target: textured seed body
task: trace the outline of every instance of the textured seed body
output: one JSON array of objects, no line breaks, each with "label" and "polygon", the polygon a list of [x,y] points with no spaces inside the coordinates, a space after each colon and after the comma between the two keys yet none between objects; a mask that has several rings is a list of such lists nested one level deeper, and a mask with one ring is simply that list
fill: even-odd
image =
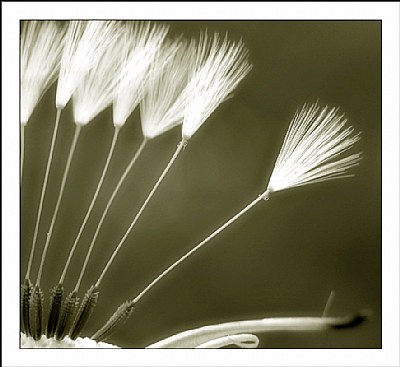
[{"label": "textured seed body", "polygon": [[29,279],[25,279],[24,283],[21,287],[21,301],[22,319],[22,323],[24,331],[27,336],[31,336],[29,321],[29,308],[30,298],[32,294],[33,289],[33,285]]},{"label": "textured seed body", "polygon": [[86,293],[82,301],[82,302],[70,331],[70,337],[73,341],[77,338],[88,320],[96,305],[97,304],[98,294],[99,293],[96,286],[92,286]]},{"label": "textured seed body", "polygon": [[135,301],[127,301],[118,307],[118,308],[102,328],[99,329],[92,337],[96,342],[100,342],[104,340],[113,334],[117,327],[122,324],[130,317],[133,312],[135,305]]},{"label": "textured seed body", "polygon": [[57,326],[62,304],[62,299],[64,291],[64,286],[60,283],[54,287],[51,292],[50,303],[50,310],[48,318],[46,334],[48,338],[53,337],[56,331]]},{"label": "textured seed body", "polygon": [[43,293],[37,284],[33,289],[29,304],[29,323],[32,337],[36,340],[40,339],[42,335],[42,325],[43,303],[44,298]]},{"label": "textured seed body", "polygon": [[67,297],[64,302],[61,314],[59,318],[56,330],[56,339],[61,340],[65,337],[68,331],[72,321],[75,315],[79,300],[75,291],[72,291]]}]

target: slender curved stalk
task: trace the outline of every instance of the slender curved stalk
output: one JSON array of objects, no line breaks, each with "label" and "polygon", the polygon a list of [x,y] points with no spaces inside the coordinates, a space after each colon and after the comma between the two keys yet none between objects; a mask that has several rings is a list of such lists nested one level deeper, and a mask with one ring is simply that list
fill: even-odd
[{"label": "slender curved stalk", "polygon": [[120,127],[115,126],[114,133],[108,156],[96,189],[91,202],[88,209],[78,233],[75,239],[64,268],[59,283],[63,283],[67,270],[78,243],[92,211],[97,198],[101,188],[111,160],[117,140],[120,129]]},{"label": "slender curved stalk", "polygon": [[92,240],[90,244],[89,249],[86,256],[77,282],[75,286],[76,293],[79,289],[80,285],[82,279],[89,260],[90,256],[99,233],[106,216],[120,188],[134,165],[145,147],[148,140],[144,139],[128,165],[124,172],[121,176],[107,204],[105,208],[98,224]]},{"label": "slender curved stalk", "polygon": [[63,194],[70,166],[75,150],[76,146],[80,133],[81,129],[81,125],[76,125],[73,139],[71,145],[63,175],[59,193],[57,200],[56,205],[51,222],[49,230],[47,234],[46,242],[44,247],[38,273],[36,284],[39,285],[40,283],[43,267],[49,245],[52,235],[57,216]]},{"label": "slender curved stalk", "polygon": [[197,329],[189,330],[182,332],[150,345],[146,348],[194,348],[202,344],[221,337],[243,333],[286,331],[302,332],[309,331],[320,331],[332,329],[351,327],[355,326],[364,321],[368,316],[367,314],[357,313],[358,314],[339,317],[295,317],[267,318],[256,320],[237,321],[201,327]]},{"label": "slender curved stalk", "polygon": [[150,201],[159,186],[168,172],[170,168],[176,159],[187,143],[186,139],[182,139],[180,143],[179,143],[175,152],[168,163],[166,167],[155,184],[144,202],[127,230],[117,246],[111,256],[98,279],[95,285],[98,287],[121,247],[130,233]]},{"label": "slender curved stalk", "polygon": [[57,134],[61,113],[62,109],[57,109],[56,119],[53,132],[49,154],[46,167],[46,170],[42,187],[36,221],[32,243],[32,245],[28,263],[28,266],[26,274],[25,279],[29,279],[33,258],[34,253],[37,240],[39,226],[43,205],[50,169],[53,157],[53,155]]},{"label": "slender curved stalk", "polygon": [[143,289],[136,298],[134,298],[133,302],[137,303],[148,291],[164,277],[181,263],[196,252],[203,246],[225,229],[253,207],[262,200],[266,200],[268,192],[266,192],[255,199],[244,208],[218,228],[211,234],[202,241],[188,252],[180,258],[165,270]]}]

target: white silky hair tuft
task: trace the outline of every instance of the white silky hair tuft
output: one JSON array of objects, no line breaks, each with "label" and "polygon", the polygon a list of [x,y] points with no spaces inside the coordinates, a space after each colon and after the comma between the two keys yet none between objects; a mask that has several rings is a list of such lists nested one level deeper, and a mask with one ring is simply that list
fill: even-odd
[{"label": "white silky hair tuft", "polygon": [[21,124],[26,125],[34,109],[44,94],[55,80],[59,71],[61,54],[63,49],[65,33],[66,28],[62,26],[62,22],[50,21],[22,21],[21,27],[20,74],[20,78]]},{"label": "white silky hair tuft", "polygon": [[113,39],[111,35],[115,33],[117,26],[117,21],[89,21],[78,20],[71,21],[67,30],[65,45],[61,59],[60,70],[57,87],[56,96],[56,107],[60,109],[64,108],[69,101],[73,93],[86,75],[99,61],[105,51],[110,45]]},{"label": "white silky hair tuft", "polygon": [[360,133],[354,135],[352,126],[345,127],[347,120],[343,114],[338,114],[338,108],[321,107],[316,103],[311,105],[305,104],[300,111],[297,111],[289,127],[269,181],[267,192],[272,192],[328,180],[353,176],[347,171],[357,165],[361,159],[361,152],[338,159],[340,155],[352,147],[360,138]]},{"label": "white silky hair tuft", "polygon": [[230,94],[238,85],[243,78],[250,72],[252,66],[248,59],[248,51],[243,42],[234,42],[228,41],[227,34],[221,42],[219,33],[214,33],[212,38],[205,32],[201,36],[197,46],[195,66],[195,71],[191,79],[182,94],[182,98],[187,101],[182,128],[182,138],[188,141],[192,136],[215,110]]},{"label": "white silky hair tuft", "polygon": [[111,344],[103,342],[97,342],[87,337],[79,337],[73,341],[69,336],[67,336],[61,340],[57,340],[55,337],[49,338],[44,335],[37,341],[31,337],[27,336],[23,333],[21,333],[20,338],[20,342],[21,348],[36,349],[45,349],[53,348],[60,349],[89,348],[93,349],[114,348],[119,348],[118,346]]},{"label": "white silky hair tuft", "polygon": [[194,52],[194,42],[189,43],[179,38],[173,41],[166,41],[159,51],[150,69],[143,98],[140,104],[140,110],[142,129],[143,134],[147,139],[151,139],[165,132],[182,123],[184,112],[186,105],[184,101],[177,98],[186,86],[193,70]]},{"label": "white silky hair tuft", "polygon": [[143,96],[143,91],[148,75],[149,69],[155,58],[168,32],[169,27],[166,25],[153,24],[147,21],[135,21],[124,25],[125,50],[122,56],[124,60],[120,75],[115,97],[113,104],[113,122],[115,126],[122,126],[140,102]]},{"label": "white silky hair tuft", "polygon": [[109,45],[102,55],[100,59],[89,71],[83,78],[73,94],[73,111],[75,124],[85,125],[112,103],[114,98],[123,59],[121,55],[125,46],[125,42],[120,32],[121,28],[115,23],[113,31],[108,33],[103,37],[103,41]]}]

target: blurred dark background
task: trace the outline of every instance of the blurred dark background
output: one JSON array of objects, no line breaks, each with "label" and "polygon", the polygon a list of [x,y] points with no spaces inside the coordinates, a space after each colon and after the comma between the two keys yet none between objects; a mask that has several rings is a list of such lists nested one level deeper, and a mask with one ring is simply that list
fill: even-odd
[{"label": "blurred dark background", "polygon": [[[101,326],[122,302],[135,296],[159,273],[264,190],[289,123],[297,108],[307,101],[342,107],[355,131],[362,131],[362,139],[354,150],[363,152],[363,161],[354,171],[355,177],[312,185],[278,193],[267,202],[262,203],[165,278],[142,299],[131,318],[108,341],[124,347],[142,347],[183,330],[221,322],[279,316],[321,315],[331,290],[337,292],[329,314],[342,315],[362,309],[373,310],[373,318],[357,328],[320,333],[285,333],[259,334],[262,348],[381,348],[381,22],[374,21],[169,21],[172,35],[197,36],[202,29],[226,33],[234,40],[242,38],[249,49],[253,69],[228,101],[218,108],[194,137],[173,167],[143,215],[103,281],[98,304],[84,333],[89,336]],[[112,111],[108,108],[83,129],[75,154],[44,270],[42,284],[48,308],[48,291],[58,280],[70,248],[88,207],[106,158],[113,132]],[[102,268],[180,141],[180,129],[175,129],[149,143],[113,204],[100,235],[81,288],[85,291],[97,278]],[[26,152],[21,200],[21,277],[25,275],[40,194],[55,116],[54,85],[38,105],[25,130]],[[91,236],[116,182],[142,140],[139,114],[136,110],[122,130],[111,166],[95,208],[72,263],[66,280],[67,290],[74,285]],[[52,167],[32,274],[35,279],[46,232],[49,226],[74,128],[70,103],[63,113]]]}]

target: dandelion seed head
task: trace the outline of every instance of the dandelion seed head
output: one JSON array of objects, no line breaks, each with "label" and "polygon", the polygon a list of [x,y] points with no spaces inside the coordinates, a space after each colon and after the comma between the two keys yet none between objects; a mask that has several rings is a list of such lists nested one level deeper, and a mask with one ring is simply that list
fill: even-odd
[{"label": "dandelion seed head", "polygon": [[344,115],[339,113],[338,108],[321,107],[316,103],[312,105],[304,105],[302,109],[296,113],[289,127],[269,181],[267,192],[271,192],[328,180],[352,176],[347,172],[361,161],[361,152],[340,158],[342,154],[351,148],[360,138],[360,134],[353,134],[353,127],[345,127],[347,120]]},{"label": "dandelion seed head", "polygon": [[194,56],[194,42],[189,43],[177,38],[178,40],[166,42],[160,49],[149,71],[149,76],[146,85],[143,98],[140,104],[140,110],[142,129],[143,134],[147,139],[151,139],[163,133],[180,124],[183,118],[186,105],[183,100],[178,98],[187,84],[193,68]]},{"label": "dandelion seed head", "polygon": [[94,65],[84,77],[73,94],[73,111],[75,123],[80,125],[84,125],[91,121],[94,117],[112,103],[114,97],[122,62],[121,54],[124,47],[123,39],[120,36],[119,27],[115,27],[113,32],[107,34],[107,39],[103,38],[104,42],[109,45],[102,55],[96,65]]},{"label": "dandelion seed head", "polygon": [[61,54],[64,46],[65,27],[53,21],[22,21],[20,60],[21,60],[20,86],[21,100],[21,124],[26,125],[34,109],[43,95],[55,80],[59,70]]},{"label": "dandelion seed head", "polygon": [[61,58],[60,70],[57,87],[56,96],[56,107],[60,109],[64,108],[70,99],[75,90],[89,71],[97,64],[108,47],[114,38],[110,36],[116,31],[116,21],[71,21],[67,30],[65,45]]},{"label": "dandelion seed head", "polygon": [[153,62],[168,32],[168,26],[136,21],[124,26],[125,49],[123,53],[123,64],[120,74],[115,96],[113,103],[113,122],[115,126],[122,126],[126,121],[138,104],[143,96],[143,91],[148,75],[149,69]]},{"label": "dandelion seed head", "polygon": [[182,135],[185,140],[190,139],[193,135],[214,111],[229,95],[238,85],[243,78],[248,74],[252,67],[248,59],[248,51],[242,41],[236,43],[228,40],[226,36],[222,41],[216,32],[211,39],[205,32],[200,39],[197,49],[194,75],[189,82],[182,94],[182,98],[187,101],[182,128]]}]

